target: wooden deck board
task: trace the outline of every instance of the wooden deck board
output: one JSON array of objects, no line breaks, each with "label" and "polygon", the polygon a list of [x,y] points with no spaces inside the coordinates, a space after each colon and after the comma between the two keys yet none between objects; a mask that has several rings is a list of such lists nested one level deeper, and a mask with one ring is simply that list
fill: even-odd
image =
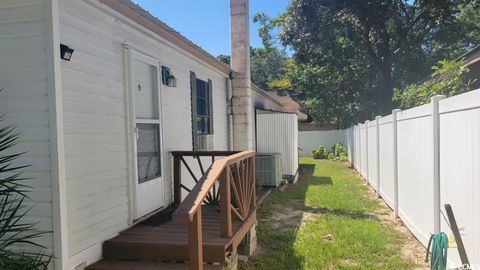
[{"label": "wooden deck board", "polygon": [[[189,270],[189,264],[172,263],[156,262],[130,261],[100,261],[88,267],[87,266],[87,270]],[[217,265],[205,264],[204,267],[205,270],[219,270],[223,269],[223,266]]]},{"label": "wooden deck board", "polygon": [[[188,251],[187,224],[174,224],[172,221],[158,226],[138,225],[123,232],[118,236],[105,242],[103,248],[103,252],[104,258],[112,260],[120,259],[133,260],[188,260]],[[221,238],[220,215],[216,207],[208,206],[202,206],[202,223],[204,258],[205,262],[224,262],[225,256],[225,251],[230,250],[232,243],[237,245],[245,233],[245,224],[236,217],[232,216],[233,222],[232,221],[233,234],[231,238]]]}]

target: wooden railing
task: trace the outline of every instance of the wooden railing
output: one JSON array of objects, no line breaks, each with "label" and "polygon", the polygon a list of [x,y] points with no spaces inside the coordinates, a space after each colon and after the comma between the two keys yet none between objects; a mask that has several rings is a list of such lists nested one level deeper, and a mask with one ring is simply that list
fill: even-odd
[{"label": "wooden railing", "polygon": [[[232,213],[246,225],[245,230],[251,227],[255,221],[256,215],[255,170],[255,151],[231,152],[194,152],[178,151],[172,153],[174,160],[174,184],[175,202],[180,204],[173,215],[173,221],[177,223],[188,224],[188,233],[190,265],[190,269],[203,269],[202,226],[202,216],[201,211],[202,205],[218,203],[220,207],[221,237],[229,238],[233,236],[232,220]],[[196,183],[192,190],[184,186],[181,181],[181,171],[183,163]],[[184,157],[193,157],[197,160],[202,176],[198,179]],[[201,157],[212,157],[212,163],[208,169],[204,171]],[[181,187],[190,192],[183,201],[181,201]],[[214,159],[222,155],[222,159]],[[217,181],[220,186],[217,191]]]}]

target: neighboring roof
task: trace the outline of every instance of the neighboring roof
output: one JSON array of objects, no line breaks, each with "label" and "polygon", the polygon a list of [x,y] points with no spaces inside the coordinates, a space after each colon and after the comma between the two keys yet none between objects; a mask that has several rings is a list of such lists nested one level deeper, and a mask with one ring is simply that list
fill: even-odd
[{"label": "neighboring roof", "polygon": [[298,115],[298,119],[304,121],[308,120],[308,116],[306,113],[302,112],[303,108],[301,104],[292,98],[290,94],[286,93],[285,95],[280,95],[276,92],[270,90],[267,94],[272,97],[276,99],[281,101],[284,105],[283,106],[283,111],[285,112],[289,112],[294,113]]},{"label": "neighboring roof", "polygon": [[285,104],[279,99],[271,95],[264,90],[259,87],[256,85],[252,83],[252,85],[251,89],[255,92],[261,96],[270,100],[275,103],[281,107],[284,107]]},{"label": "neighboring roof", "polygon": [[480,45],[478,45],[471,50],[458,57],[457,60],[462,60],[466,62],[466,66],[468,66],[480,61]]},{"label": "neighboring roof", "polygon": [[102,3],[151,31],[200,59],[226,75],[230,74],[231,69],[213,56],[169,26],[136,4],[129,0],[98,0]]}]

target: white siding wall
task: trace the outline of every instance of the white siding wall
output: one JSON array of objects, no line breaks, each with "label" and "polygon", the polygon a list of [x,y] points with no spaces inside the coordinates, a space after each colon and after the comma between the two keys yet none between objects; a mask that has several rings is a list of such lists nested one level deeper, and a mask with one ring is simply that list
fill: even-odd
[{"label": "white siding wall", "polygon": [[[53,231],[52,218],[52,203],[50,145],[49,97],[48,84],[47,38],[48,34],[47,26],[49,21],[47,10],[50,6],[46,0],[1,0],[0,5],[0,89],[4,88],[0,93],[0,115],[6,115],[2,125],[6,124],[16,126],[21,136],[19,143],[12,149],[11,153],[27,152],[20,159],[17,165],[32,165],[25,169],[23,176],[32,179],[24,182],[34,188],[34,192],[30,193],[31,199],[27,203],[33,207],[25,220],[38,223],[37,228],[46,231]],[[53,250],[53,235],[49,233],[36,242]]]},{"label": "white siding wall", "polygon": [[257,129],[258,146],[257,153],[281,153],[282,167],[283,175],[296,176],[298,168],[298,118],[296,114],[282,113],[272,113],[270,114],[261,114],[257,115],[258,131]]},{"label": "white siding wall", "polygon": [[62,70],[64,97],[66,162],[66,167],[69,228],[69,253],[72,267],[84,261],[91,263],[100,257],[100,243],[127,227],[129,215],[127,144],[127,109],[126,104],[127,90],[124,83],[124,51],[121,43],[126,43],[137,50],[160,61],[161,65],[168,66],[177,78],[177,88],[161,87],[163,121],[164,173],[166,184],[166,203],[172,201],[172,175],[170,150],[192,150],[190,82],[189,72],[194,71],[198,78],[213,80],[215,148],[219,150],[228,149],[226,102],[226,77],[215,70],[198,61],[184,52],[172,49],[173,45],[166,43],[158,37],[140,32],[108,15],[104,11],[82,1],[74,0],[62,0],[60,8],[60,41],[75,49],[72,62],[62,62]]},{"label": "white siding wall", "polygon": [[256,129],[257,129],[255,116],[263,112],[260,110],[268,110],[280,112],[282,111],[282,106],[263,96],[259,94],[254,90],[253,89],[251,90],[252,96],[252,119],[254,127],[252,130],[253,134],[253,144],[255,149],[254,150],[258,147],[256,140],[257,135]]}]

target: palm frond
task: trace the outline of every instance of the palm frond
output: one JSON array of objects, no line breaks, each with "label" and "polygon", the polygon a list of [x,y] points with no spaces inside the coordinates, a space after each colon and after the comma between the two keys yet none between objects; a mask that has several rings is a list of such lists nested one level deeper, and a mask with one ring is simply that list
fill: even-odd
[{"label": "palm frond", "polygon": [[[17,159],[26,153],[20,153],[12,154],[12,148],[17,145],[19,138],[19,134],[13,126],[1,126],[4,120],[4,116],[0,116],[0,269],[43,269],[47,269],[52,257],[44,252],[45,247],[35,242],[35,239],[44,236],[46,232],[41,232],[36,229],[36,223],[25,222],[25,217],[33,206],[26,205],[26,199],[29,199],[28,193],[32,191],[31,187],[25,184],[25,181],[30,179],[22,177],[22,170],[28,168],[28,165],[16,165]],[[31,250],[39,248],[40,252],[31,252],[22,249],[26,247]]]}]

